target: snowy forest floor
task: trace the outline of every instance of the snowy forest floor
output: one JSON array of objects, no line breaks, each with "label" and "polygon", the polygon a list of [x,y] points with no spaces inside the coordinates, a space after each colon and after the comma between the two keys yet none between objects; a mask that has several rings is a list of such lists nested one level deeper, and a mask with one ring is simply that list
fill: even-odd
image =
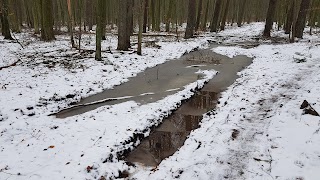
[{"label": "snowy forest floor", "polygon": [[[102,44],[104,61],[95,61],[93,51],[95,47],[93,34],[83,35],[82,47],[87,50],[81,53],[70,48],[68,36],[58,34],[56,42],[41,42],[29,32],[15,35],[24,48],[17,43],[0,39],[0,66],[0,77],[0,179],[105,179],[120,177],[127,173],[134,179],[304,179],[317,179],[320,175],[320,117],[305,113],[309,107],[299,109],[304,100],[309,102],[313,109],[320,113],[320,34],[308,35],[306,30],[305,38],[296,43],[288,44],[282,31],[274,31],[272,40],[260,38],[265,23],[253,23],[240,27],[228,27],[225,31],[218,33],[206,33],[194,39],[176,41],[174,36],[146,37],[142,56],[135,55],[136,44],[130,52],[116,51],[117,37],[110,34]],[[185,99],[193,94],[191,90],[203,86],[204,82],[214,77],[215,71],[207,71],[205,78],[185,86],[183,90],[154,103],[140,105],[133,101],[110,106],[105,106],[89,112],[61,120],[47,115],[69,106],[83,98],[128,81],[128,77],[132,77],[146,69],[179,57],[185,53],[197,48],[208,48],[208,40],[228,44],[211,50],[232,57],[236,55],[246,55],[253,58],[253,63],[246,69],[239,73],[239,79],[223,93],[218,106],[209,114],[204,114],[200,128],[192,132],[182,148],[155,168],[153,167],[131,166],[117,156],[136,146],[139,141],[132,141],[139,136],[148,136],[152,127],[157,125]],[[14,66],[5,67],[14,63]]]}]

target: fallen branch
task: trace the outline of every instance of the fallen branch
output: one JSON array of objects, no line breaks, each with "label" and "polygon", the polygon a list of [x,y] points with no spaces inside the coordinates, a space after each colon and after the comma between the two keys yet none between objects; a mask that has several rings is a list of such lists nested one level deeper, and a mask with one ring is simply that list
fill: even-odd
[{"label": "fallen branch", "polygon": [[0,67],[0,70],[14,66],[16,66],[19,61],[20,63],[20,59],[15,62],[11,64],[6,66]]},{"label": "fallen branch", "polygon": [[265,160],[257,158],[253,158],[255,161],[262,162],[260,161],[269,163],[273,160]]}]

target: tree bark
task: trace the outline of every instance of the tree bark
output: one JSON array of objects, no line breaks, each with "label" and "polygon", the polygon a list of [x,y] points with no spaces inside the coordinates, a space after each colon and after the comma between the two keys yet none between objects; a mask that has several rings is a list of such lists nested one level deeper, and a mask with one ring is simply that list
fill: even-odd
[{"label": "tree bark", "polygon": [[118,44],[117,49],[126,51],[127,50],[130,48],[130,30],[127,29],[131,27],[129,24],[132,21],[130,20],[129,20],[128,16],[131,3],[126,0],[119,0],[119,5],[118,24]]},{"label": "tree bark", "polygon": [[204,31],[206,31],[207,25],[207,21],[209,10],[210,0],[207,0],[207,2],[205,8],[206,8],[204,17],[203,18],[202,24],[201,27],[202,25],[201,29]]},{"label": "tree bark", "polygon": [[73,7],[71,0],[67,0],[68,17],[68,28],[70,35],[71,47],[74,48],[75,48],[75,45],[73,33],[74,22],[73,18],[74,20],[72,13],[73,15],[72,10],[72,5]]},{"label": "tree bark", "polygon": [[226,3],[223,15],[221,22],[220,30],[221,28],[221,30],[225,30],[225,25],[227,16],[229,9],[230,4],[230,0],[226,0]]},{"label": "tree bark", "polygon": [[240,5],[238,15],[237,23],[238,27],[241,27],[242,25],[243,18],[245,10],[246,2],[248,0],[241,0],[240,3]]},{"label": "tree bark", "polygon": [[1,20],[2,34],[4,36],[4,40],[5,39],[13,40],[12,36],[11,36],[9,23],[8,18],[8,4],[7,0],[1,0],[1,9],[0,16]]},{"label": "tree bark", "polygon": [[270,31],[271,31],[274,20],[275,13],[276,7],[276,5],[277,1],[275,0],[270,0],[269,3],[267,14],[266,22],[265,27],[263,34],[263,36],[268,37],[270,37]]},{"label": "tree bark", "polygon": [[[289,34],[289,39],[290,43],[294,43],[295,41],[295,33],[296,21],[294,20],[293,21],[291,29],[291,34]],[[293,19],[297,18],[296,17],[296,12],[295,8],[294,9],[293,7],[292,15],[292,19]],[[297,4],[296,0],[292,0],[292,6],[295,7],[296,4]]]},{"label": "tree bark", "polygon": [[107,1],[105,0],[104,0],[100,3],[102,3],[101,6],[103,7],[99,7],[97,8],[102,8],[101,20],[102,22],[101,21],[102,28],[101,32],[102,40],[106,40],[105,31],[106,33],[106,21],[107,15],[106,17],[107,13],[106,15],[107,3],[106,5]]},{"label": "tree bark", "polygon": [[285,30],[285,34],[289,34],[291,31],[291,29],[293,21],[294,6],[294,2],[293,1],[289,3],[291,4],[288,3],[288,10],[287,14],[286,21],[284,29]]},{"label": "tree bark", "polygon": [[97,8],[96,7],[97,11],[96,20],[97,24],[96,31],[96,46],[95,59],[99,61],[103,60],[102,59],[101,54],[101,49],[102,33],[102,17],[103,17],[102,13],[104,13],[104,11],[102,3],[104,2],[101,2],[106,0],[96,0]]},{"label": "tree bark", "polygon": [[150,10],[152,25],[151,24],[152,28],[152,31],[156,31],[156,16],[155,18],[156,14],[155,12],[156,12],[155,8],[156,10],[155,5],[155,1],[157,0],[150,0],[151,2],[151,12]]},{"label": "tree bark", "polygon": [[10,0],[9,2],[11,7],[10,8],[11,12],[10,13],[13,19],[11,21],[11,27],[13,32],[20,33],[21,31],[21,22],[19,9],[20,9],[19,5],[17,0]]},{"label": "tree bark", "polygon": [[210,27],[210,31],[213,32],[217,32],[217,28],[219,25],[219,21],[218,23],[219,19],[220,13],[221,12],[222,0],[216,0],[214,11],[211,24]]},{"label": "tree bark", "polygon": [[148,14],[149,5],[148,1],[149,3],[149,0],[145,0],[144,12],[143,27],[143,33],[146,33],[147,29]]},{"label": "tree bark", "polygon": [[55,39],[53,29],[53,25],[52,8],[52,0],[40,0],[41,2],[41,9],[42,15],[41,20],[42,18],[41,29],[41,40],[46,41],[50,41]]},{"label": "tree bark", "polygon": [[202,10],[202,6],[203,2],[202,1],[204,0],[199,0],[198,5],[198,10],[196,23],[195,27],[195,31],[197,31],[199,28],[202,14],[203,14]]},{"label": "tree bark", "polygon": [[193,37],[194,33],[195,22],[196,18],[195,19],[196,11],[195,12],[196,1],[194,0],[189,0],[188,9],[187,25],[185,35],[185,37],[183,38],[187,39]]},{"label": "tree bark", "polygon": [[172,13],[174,5],[175,2],[173,0],[169,0],[169,6],[166,17],[166,32],[170,32],[170,26],[172,19]]},{"label": "tree bark", "polygon": [[89,32],[91,30],[92,30],[93,23],[92,16],[93,16],[92,9],[92,3],[91,1],[93,0],[86,0],[86,12],[85,10],[86,14],[85,12],[86,16],[86,23],[88,27]]},{"label": "tree bark", "polygon": [[138,5],[139,6],[138,9],[139,13],[138,14],[139,32],[138,35],[138,46],[137,53],[138,55],[142,55],[142,36],[143,26],[144,12],[143,12],[144,10],[145,4],[147,0],[139,0]]},{"label": "tree bark", "polygon": [[295,37],[300,38],[304,37],[303,36],[303,32],[305,27],[306,19],[306,17],[311,0],[302,0],[300,6],[300,10],[298,14],[298,17],[296,22],[295,33]]},{"label": "tree bark", "polygon": [[80,53],[81,51],[81,47],[82,31],[82,14],[83,0],[79,0],[79,9],[78,7],[79,13],[79,27],[78,42],[78,49]]},{"label": "tree bark", "polygon": [[39,5],[40,6],[39,0],[35,0],[31,3],[33,3],[33,9],[32,7],[33,12],[33,16],[34,24],[35,34],[39,34],[40,32],[40,20],[41,14],[40,9]]},{"label": "tree bark", "polygon": [[156,0],[156,4],[155,13],[156,11],[155,15],[156,13],[155,20],[156,25],[155,27],[155,31],[160,31],[160,26],[161,22],[160,17],[161,8],[160,10],[161,4],[161,0]]}]

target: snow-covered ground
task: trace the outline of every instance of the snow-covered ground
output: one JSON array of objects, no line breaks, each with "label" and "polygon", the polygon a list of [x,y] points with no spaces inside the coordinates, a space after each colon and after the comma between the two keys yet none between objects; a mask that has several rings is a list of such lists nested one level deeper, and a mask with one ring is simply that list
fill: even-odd
[{"label": "snow-covered ground", "polygon": [[[104,62],[95,61],[91,52],[80,54],[70,48],[67,36],[57,36],[57,40],[49,43],[40,42],[26,33],[16,35],[25,47],[23,50],[18,44],[1,40],[0,46],[1,50],[0,66],[8,65],[20,59],[17,65],[0,70],[0,179],[97,179],[101,177],[110,178],[118,177],[120,172],[127,171],[133,173],[132,178],[141,179],[224,179],[318,179],[320,166],[320,117],[303,114],[300,105],[306,99],[316,111],[320,112],[320,70],[320,36],[307,36],[301,43],[274,45],[262,45],[249,49],[243,49],[239,47],[220,47],[212,50],[229,56],[244,54],[253,58],[253,64],[239,74],[240,78],[223,94],[220,103],[212,115],[205,115],[200,128],[192,132],[185,144],[177,153],[166,159],[158,166],[156,171],[143,167],[134,168],[117,159],[116,154],[132,148],[134,142],[129,142],[138,136],[146,136],[150,131],[150,127],[159,124],[163,118],[179,105],[182,100],[191,96],[193,90],[214,76],[215,71],[206,71],[204,78],[188,85],[181,91],[152,104],[140,105],[132,101],[112,106],[105,106],[83,114],[64,119],[59,119],[47,115],[85,97],[122,83],[147,68],[181,56],[185,52],[197,47],[206,48],[208,39],[229,42],[250,41],[261,34],[264,23],[252,23],[241,28],[229,27],[226,31],[216,34],[206,34],[202,37],[186,41],[182,40],[178,42],[164,38],[157,38],[159,47],[145,47],[141,57],[131,52],[116,52],[116,36],[109,36],[103,43],[103,49],[112,51],[103,53]],[[82,46],[86,49],[94,49],[94,37],[85,34]],[[280,36],[282,32],[274,32],[273,36]],[[306,62],[297,63],[298,59]],[[149,41],[155,39],[145,38]]]},{"label": "snow-covered ground", "polygon": [[[123,143],[140,134],[147,134],[151,126],[157,125],[169,112],[177,107],[180,102],[193,94],[190,90],[202,87],[205,81],[211,79],[216,72],[212,70],[203,72],[206,76],[198,81],[187,85],[184,90],[162,100],[145,106],[140,106],[134,102],[129,102],[109,107],[104,107],[72,118],[58,119],[47,115],[58,110],[79,99],[123,83],[145,69],[178,57],[194,48],[205,47],[207,42],[205,38],[194,40],[175,42],[156,42],[157,47],[143,47],[143,56],[139,56],[132,52],[122,52],[116,51],[116,36],[109,36],[103,43],[103,50],[111,50],[112,53],[103,52],[104,62],[98,62],[94,60],[94,54],[80,54],[70,48],[68,37],[64,36],[57,36],[57,40],[52,42],[40,42],[26,33],[19,35],[19,41],[26,47],[18,49],[19,45],[6,42],[3,46],[4,55],[3,64],[8,65],[20,59],[18,65],[2,69],[0,73],[1,82],[0,101],[1,106],[0,113],[1,152],[0,157],[0,179],[12,178],[31,179],[81,179],[85,177],[92,178],[102,174],[111,177],[118,176],[118,171],[127,168],[122,164],[117,164],[113,168],[107,163],[103,163],[110,155],[114,155],[115,161],[117,152],[132,146],[132,143],[119,148]],[[94,35],[83,37],[84,49],[94,49]],[[87,173],[87,167],[91,167],[96,172]],[[9,62],[6,57],[12,57]],[[149,38],[145,41],[155,40]]]}]

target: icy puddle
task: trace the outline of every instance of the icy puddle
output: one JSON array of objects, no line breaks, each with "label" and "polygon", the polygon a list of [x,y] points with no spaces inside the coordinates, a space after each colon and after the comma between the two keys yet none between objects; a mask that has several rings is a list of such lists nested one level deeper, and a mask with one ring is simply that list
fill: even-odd
[{"label": "icy puddle", "polygon": [[[138,163],[147,166],[156,166],[165,158],[171,155],[181,147],[192,130],[198,128],[203,114],[215,108],[219,98],[220,93],[233,83],[238,78],[237,73],[252,63],[251,59],[245,56],[238,56],[231,59],[227,57],[215,54],[210,50],[201,50],[199,51],[190,53],[182,58],[185,60],[193,59],[198,62],[207,63],[203,60],[212,58],[211,62],[216,65],[209,66],[220,72],[216,76],[205,85],[203,89],[187,101],[171,115],[168,118],[164,119],[162,124],[153,130],[149,137],[145,138],[138,147],[127,156],[124,160],[134,163]],[[191,60],[190,63],[194,63]]]},{"label": "icy puddle", "polygon": [[[85,98],[75,105],[67,109],[61,111],[54,115],[59,118],[64,118],[84,113],[105,105],[113,105],[128,101],[135,101],[138,103],[143,104],[155,102],[169,95],[175,94],[177,92],[183,90],[183,87],[202,78],[202,74],[196,73],[200,70],[218,69],[226,64],[232,64],[229,58],[215,53],[208,49],[206,50],[200,50],[189,53],[176,60],[172,60],[152,68],[147,69],[143,72],[138,74],[136,77],[130,78],[128,82],[122,84],[111,89],[106,90],[101,93]],[[211,48],[216,46],[215,44]]]},{"label": "icy puddle", "polygon": [[231,58],[215,53],[211,49],[218,45],[213,45],[209,49],[199,50],[186,54],[177,60],[173,60],[149,69],[139,74],[135,77],[129,79],[129,81],[119,86],[114,87],[114,89],[106,90],[102,93],[91,96],[82,100],[75,106],[60,112],[55,115],[59,118],[63,118],[83,113],[105,105],[112,105],[132,100],[142,104],[154,102],[182,90],[184,86],[200,79],[202,76],[196,72],[200,70],[208,70],[213,69],[220,72],[212,79],[198,92],[191,98],[185,102],[171,115],[167,118],[163,120],[163,123],[152,131],[149,137],[145,138],[137,148],[128,154],[125,160],[134,163],[139,163],[146,166],[156,166],[165,158],[171,155],[181,147],[191,131],[198,128],[203,114],[215,108],[219,98],[220,93],[233,83],[238,78],[237,73],[253,62],[251,59],[245,56],[238,56]]}]

